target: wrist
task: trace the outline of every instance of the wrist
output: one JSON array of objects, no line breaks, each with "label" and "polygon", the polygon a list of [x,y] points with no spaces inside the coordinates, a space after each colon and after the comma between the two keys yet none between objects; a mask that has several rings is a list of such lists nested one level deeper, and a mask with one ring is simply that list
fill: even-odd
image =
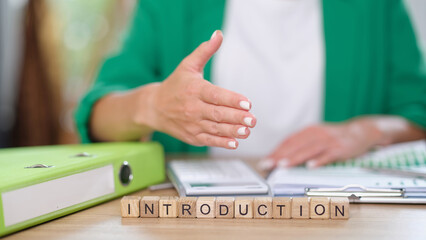
[{"label": "wrist", "polygon": [[362,117],[351,120],[349,123],[349,127],[351,132],[359,136],[362,141],[367,141],[371,147],[378,146],[383,146],[387,145],[391,143],[391,139],[389,137],[383,129],[381,129],[376,119],[371,117]]},{"label": "wrist", "polygon": [[136,89],[134,93],[134,98],[128,103],[132,106],[135,106],[132,112],[132,124],[139,128],[151,131],[156,128],[156,124],[157,120],[156,121],[155,102],[155,96],[161,83],[152,83]]}]

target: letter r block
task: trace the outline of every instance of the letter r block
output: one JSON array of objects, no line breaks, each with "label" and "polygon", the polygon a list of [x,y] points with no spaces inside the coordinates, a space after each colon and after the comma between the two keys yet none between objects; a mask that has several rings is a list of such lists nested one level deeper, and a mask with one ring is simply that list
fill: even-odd
[{"label": "letter r block", "polygon": [[196,216],[196,206],[197,198],[195,197],[181,197],[178,201],[178,217],[181,218],[195,218]]},{"label": "letter r block", "polygon": [[254,200],[254,209],[253,207],[254,214],[254,218],[272,218],[272,213],[273,209],[272,206],[272,198],[270,197],[255,197]]},{"label": "letter r block", "polygon": [[140,216],[143,218],[157,218],[159,215],[159,203],[160,197],[158,196],[143,196],[140,202]]},{"label": "letter r block", "polygon": [[216,204],[215,208],[216,212],[216,218],[234,218],[234,198],[232,197],[217,197],[216,200]]}]

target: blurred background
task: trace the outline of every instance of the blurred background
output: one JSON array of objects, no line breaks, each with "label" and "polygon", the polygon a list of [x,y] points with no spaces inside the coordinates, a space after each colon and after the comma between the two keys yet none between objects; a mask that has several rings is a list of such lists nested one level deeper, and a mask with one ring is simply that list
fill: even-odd
[{"label": "blurred background", "polygon": [[[79,100],[92,83],[96,76],[98,68],[104,58],[118,50],[125,36],[129,20],[131,20],[136,0],[0,0],[0,148],[10,147],[78,143],[78,137],[74,129],[73,112]],[[406,4],[411,15],[423,52],[426,53],[426,0],[405,0]]]}]

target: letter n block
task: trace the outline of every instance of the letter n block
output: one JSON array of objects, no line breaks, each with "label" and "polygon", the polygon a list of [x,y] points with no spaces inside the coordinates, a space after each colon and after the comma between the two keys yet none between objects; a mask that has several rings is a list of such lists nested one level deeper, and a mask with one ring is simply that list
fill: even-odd
[{"label": "letter n block", "polygon": [[195,197],[181,197],[178,201],[178,217],[181,218],[195,218],[196,216],[196,206],[197,198]]},{"label": "letter n block", "polygon": [[196,208],[197,218],[215,218],[215,197],[199,197],[197,200],[196,204]]},{"label": "letter n block", "polygon": [[292,212],[291,214],[292,218],[297,219],[309,219],[310,216],[309,211],[309,200],[311,200],[307,197],[297,197],[292,199]]},{"label": "letter n block", "polygon": [[251,197],[237,197],[236,199],[235,197],[234,212],[235,218],[253,218],[253,198]]},{"label": "letter n block", "polygon": [[159,216],[162,218],[176,218],[178,214],[177,213],[177,204],[178,198],[173,196],[161,196],[159,200]]},{"label": "letter n block", "polygon": [[232,197],[217,197],[216,200],[216,207],[215,205],[216,213],[216,218],[234,218],[234,198]]},{"label": "letter n block", "polygon": [[124,196],[121,200],[121,213],[122,217],[127,218],[138,218],[140,215],[139,208],[140,210],[139,203],[140,205],[140,200],[141,198],[137,196]]},{"label": "letter n block", "polygon": [[140,202],[140,216],[143,218],[158,218],[159,216],[159,203],[160,197],[158,196],[143,196]]},{"label": "letter n block", "polygon": [[331,219],[348,219],[349,217],[350,210],[349,207],[349,202],[348,198],[344,197],[334,197],[330,199],[330,213]]},{"label": "letter n block", "polygon": [[330,217],[330,198],[328,197],[312,197],[310,200],[310,218],[313,219],[329,219]]},{"label": "letter n block", "polygon": [[254,214],[254,218],[272,218],[272,210],[273,212],[272,203],[272,198],[270,197],[255,197],[254,200],[253,208]]},{"label": "letter n block", "polygon": [[273,218],[276,219],[289,219],[291,218],[292,200],[290,197],[274,197],[272,202],[273,208],[272,213],[273,211]]}]

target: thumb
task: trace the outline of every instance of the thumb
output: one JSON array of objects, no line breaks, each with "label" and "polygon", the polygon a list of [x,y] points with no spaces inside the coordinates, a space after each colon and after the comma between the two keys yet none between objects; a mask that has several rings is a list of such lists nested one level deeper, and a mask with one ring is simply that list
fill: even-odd
[{"label": "thumb", "polygon": [[204,68],[206,64],[213,55],[220,47],[222,43],[223,39],[223,36],[221,31],[220,30],[216,30],[212,35],[210,40],[202,43],[189,55],[183,61],[186,66],[189,67],[195,71],[202,73]]}]

